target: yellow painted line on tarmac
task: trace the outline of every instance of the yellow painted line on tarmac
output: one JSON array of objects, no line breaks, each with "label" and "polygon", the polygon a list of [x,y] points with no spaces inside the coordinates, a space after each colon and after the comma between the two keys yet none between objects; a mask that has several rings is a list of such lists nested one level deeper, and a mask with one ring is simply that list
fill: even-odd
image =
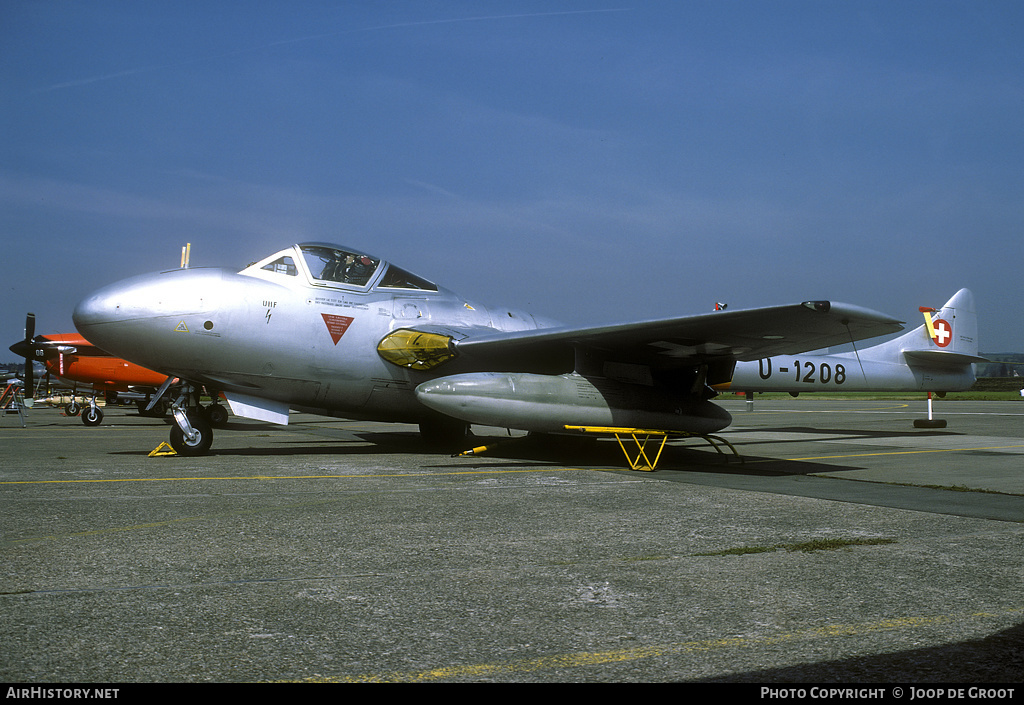
[{"label": "yellow painted line on tarmac", "polygon": [[[906,403],[885,406],[849,409],[760,409],[756,408],[752,411],[748,411],[736,412],[735,418],[741,419],[749,415],[762,414],[774,414],[779,413],[783,414],[792,413],[821,414],[843,414],[885,411],[910,408],[911,404]],[[773,400],[763,400],[759,403],[767,403]],[[843,401],[841,400],[831,400],[834,401]]]},{"label": "yellow painted line on tarmac", "polygon": [[278,476],[263,475],[241,476],[200,476],[149,478],[80,479],[36,480],[0,481],[0,485],[64,484],[154,482],[203,481],[274,480],[334,479],[398,478],[403,477],[428,477],[470,475],[561,472],[570,472],[585,469],[581,468],[566,468],[550,467],[548,468],[520,469],[503,469],[436,472],[367,474],[304,475]]},{"label": "yellow painted line on tarmac", "polygon": [[[327,479],[357,479],[475,475],[587,471],[593,469],[548,467],[527,469],[484,469],[460,471],[403,473],[301,475],[194,476],[182,477],[33,480],[20,480],[0,481],[0,485],[79,484],[98,483],[131,483],[197,481],[252,481]],[[749,464],[785,461],[810,461],[865,457],[874,457],[934,453],[947,453],[1024,448],[1024,444],[1011,445],[940,449],[927,449],[813,456],[792,458],[765,458],[745,461]]]},{"label": "yellow painted line on tarmac", "polygon": [[[342,497],[331,497],[321,499],[247,509],[183,517],[162,521],[131,525],[110,527],[70,533],[36,536],[5,541],[0,541],[0,546],[13,546],[43,541],[51,541],[164,527],[180,524],[229,517],[245,516],[273,511],[333,503],[343,501]],[[538,472],[572,472],[574,468],[550,468],[548,469],[481,471],[465,471],[441,473],[411,473],[384,475],[287,476],[274,477],[258,476],[231,478],[195,478],[197,477],[123,480],[80,480],[25,482],[11,482],[2,484],[42,484],[55,483],[164,481],[212,479],[216,480],[319,479],[324,478],[333,479],[397,477],[434,477],[440,475],[455,475]]]},{"label": "yellow painted line on tarmac", "polygon": [[904,451],[892,451],[865,453],[817,456],[794,458],[772,458],[749,461],[747,463],[768,462],[776,462],[780,460],[791,461],[829,460],[834,459],[879,456],[890,456],[914,454],[937,453],[963,452],[1005,449],[1024,448],[1024,444],[1019,445],[995,446],[966,448],[912,450]]},{"label": "yellow painted line on tarmac", "polygon": [[505,663],[456,665],[420,671],[313,678],[302,682],[354,683],[369,682],[424,682],[455,679],[492,678],[510,675],[638,661],[644,659],[721,651],[732,649],[780,645],[822,639],[857,636],[886,631],[903,631],[988,618],[1004,618],[1009,615],[1024,613],[1024,609],[1010,609],[997,612],[979,612],[956,615],[943,615],[888,618],[876,621],[857,624],[838,624],[757,637],[734,637],[691,641],[615,650],[559,654]]}]

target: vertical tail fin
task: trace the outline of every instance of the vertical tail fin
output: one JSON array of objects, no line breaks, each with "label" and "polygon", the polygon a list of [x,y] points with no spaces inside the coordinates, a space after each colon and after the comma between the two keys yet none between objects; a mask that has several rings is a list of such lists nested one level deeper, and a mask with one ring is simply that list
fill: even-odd
[{"label": "vertical tail fin", "polygon": [[924,324],[889,343],[899,350],[910,363],[961,365],[985,361],[985,358],[979,357],[977,315],[972,291],[962,288],[938,310],[921,307],[921,311],[925,319]]}]

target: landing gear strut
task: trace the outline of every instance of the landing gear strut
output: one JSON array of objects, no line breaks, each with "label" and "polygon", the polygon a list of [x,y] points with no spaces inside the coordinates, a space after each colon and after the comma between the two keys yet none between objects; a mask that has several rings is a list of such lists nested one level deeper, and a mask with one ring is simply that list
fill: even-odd
[{"label": "landing gear strut", "polygon": [[171,446],[178,455],[185,456],[197,456],[206,454],[212,445],[213,437],[213,431],[210,423],[202,412],[196,400],[198,395],[191,385],[185,385],[179,396],[173,403],[171,409],[176,424],[171,427],[169,442]]}]

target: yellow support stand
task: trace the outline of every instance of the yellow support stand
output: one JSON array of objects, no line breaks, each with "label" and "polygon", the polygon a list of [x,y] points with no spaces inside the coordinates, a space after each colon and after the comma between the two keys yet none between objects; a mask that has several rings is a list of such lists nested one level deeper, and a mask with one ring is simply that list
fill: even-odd
[{"label": "yellow support stand", "polygon": [[[572,426],[566,425],[565,430],[614,436],[627,459],[632,470],[654,471],[669,437],[673,436],[686,438],[698,437],[707,441],[719,454],[723,454],[722,450],[718,447],[718,443],[723,443],[742,461],[741,457],[731,443],[722,438],[705,434],[695,434],[683,432],[647,429],[612,427]],[[657,450],[652,461],[647,452],[647,445],[654,438]],[[637,451],[634,456],[627,447],[628,441],[624,442],[623,438],[632,439]]]},{"label": "yellow support stand", "polygon": [[[669,435],[667,431],[630,428],[610,427],[565,426],[566,430],[614,436],[623,452],[632,470],[653,471],[656,467]],[[657,450],[652,461],[647,453],[647,446],[653,437]],[[623,438],[632,439],[631,449],[635,445],[636,452],[632,455]]]}]

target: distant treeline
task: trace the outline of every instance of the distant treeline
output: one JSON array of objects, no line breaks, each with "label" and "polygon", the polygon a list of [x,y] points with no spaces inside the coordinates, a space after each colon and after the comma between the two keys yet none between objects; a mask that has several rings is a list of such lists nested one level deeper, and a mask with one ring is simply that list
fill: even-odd
[{"label": "distant treeline", "polygon": [[1024,376],[1024,354],[1018,353],[981,353],[981,356],[993,361],[986,363],[979,363],[976,368],[976,373],[979,378],[1000,377],[1013,377],[1017,375]]},{"label": "distant treeline", "polygon": [[979,377],[971,388],[970,392],[997,392],[1018,391],[1024,388],[1024,377]]}]

